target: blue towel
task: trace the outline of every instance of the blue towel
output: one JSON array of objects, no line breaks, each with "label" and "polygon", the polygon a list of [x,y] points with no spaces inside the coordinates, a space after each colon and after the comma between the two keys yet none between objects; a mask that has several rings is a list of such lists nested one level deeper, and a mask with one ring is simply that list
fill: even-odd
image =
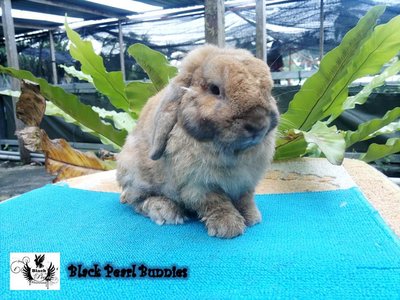
[{"label": "blue towel", "polygon": [[[191,221],[183,225],[170,225],[158,226],[145,217],[135,214],[131,207],[119,204],[119,194],[86,191],[62,186],[49,185],[0,204],[1,246],[0,269],[1,299],[246,299],[400,299],[400,244],[398,239],[372,208],[358,189],[271,195],[257,195],[256,201],[263,216],[263,222],[246,230],[243,236],[230,240],[209,237],[203,224],[197,221]],[[10,252],[60,253],[60,290],[26,291],[10,291]],[[97,263],[100,277],[76,277],[79,263],[86,269]],[[110,268],[114,271],[131,268],[136,277],[115,277]],[[164,277],[149,277],[150,272]],[[75,266],[76,276],[71,278]]]}]

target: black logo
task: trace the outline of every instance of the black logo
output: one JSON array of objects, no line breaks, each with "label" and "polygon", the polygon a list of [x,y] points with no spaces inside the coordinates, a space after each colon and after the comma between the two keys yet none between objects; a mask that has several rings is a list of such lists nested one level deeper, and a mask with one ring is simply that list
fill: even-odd
[{"label": "black logo", "polygon": [[55,272],[59,270],[58,266],[57,269],[53,263],[54,262],[45,262],[45,254],[35,254],[35,258],[33,260],[33,264],[28,256],[24,256],[21,260],[16,260],[11,263],[11,271],[16,274],[18,273],[22,273],[24,279],[28,282],[30,287],[33,284],[45,285],[48,290],[49,286],[53,284],[59,282]]},{"label": "black logo", "polygon": [[39,255],[39,256],[35,254],[35,258],[34,260],[36,264],[37,269],[38,268],[42,268],[44,267],[42,263],[43,263],[45,257],[44,253],[43,255]]}]

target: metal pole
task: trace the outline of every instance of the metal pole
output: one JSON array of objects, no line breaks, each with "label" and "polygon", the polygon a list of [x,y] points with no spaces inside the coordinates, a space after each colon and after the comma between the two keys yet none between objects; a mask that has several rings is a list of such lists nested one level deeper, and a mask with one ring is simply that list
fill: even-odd
[{"label": "metal pole", "polygon": [[205,20],[205,37],[206,43],[214,44],[220,47],[225,47],[225,23],[224,19],[225,13],[225,6],[223,0],[204,0]]},{"label": "metal pole", "polygon": [[319,34],[320,43],[319,47],[320,53],[320,61],[321,61],[324,55],[324,0],[320,0],[320,36]]},{"label": "metal pole", "polygon": [[[7,55],[7,62],[8,66],[17,69],[19,69],[18,55],[15,38],[15,33],[14,24],[11,12],[11,0],[1,0],[2,17],[3,29],[5,40],[6,49]],[[24,164],[30,163],[30,155],[29,151],[25,148],[22,139],[18,139],[19,145],[19,151],[21,159]],[[16,131],[20,130],[24,128],[24,124],[16,117],[16,103],[19,99],[14,97],[12,98],[13,106],[13,116],[15,121]],[[11,90],[20,90],[20,84],[17,79],[11,78]]]},{"label": "metal pole", "polygon": [[50,31],[49,32],[50,47],[51,61],[52,67],[53,83],[56,84],[58,83],[57,69],[56,62],[55,50],[53,33],[54,32]]},{"label": "metal pole", "polygon": [[123,33],[122,30],[122,23],[120,19],[118,22],[119,46],[120,48],[120,66],[123,77],[124,82],[126,78],[125,64],[124,51]]},{"label": "metal pole", "polygon": [[256,0],[256,57],[260,58],[261,60],[266,61],[266,11],[265,0]]}]

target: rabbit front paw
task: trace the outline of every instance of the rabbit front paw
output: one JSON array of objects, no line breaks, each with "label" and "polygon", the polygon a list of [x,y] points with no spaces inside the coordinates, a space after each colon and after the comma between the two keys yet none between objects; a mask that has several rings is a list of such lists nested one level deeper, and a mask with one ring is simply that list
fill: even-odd
[{"label": "rabbit front paw", "polygon": [[148,217],[158,225],[169,224],[183,224],[187,218],[185,214],[184,209],[177,204],[171,200],[165,197],[149,197],[140,204],[135,206],[136,211]]},{"label": "rabbit front paw", "polygon": [[246,227],[244,218],[236,211],[231,211],[221,210],[214,213],[202,219],[205,223],[208,230],[208,234],[211,236],[215,236],[221,238],[232,238],[243,234]]},{"label": "rabbit front paw", "polygon": [[257,224],[261,222],[262,218],[260,211],[255,207],[251,209],[250,209],[243,213],[243,215],[245,219],[245,224],[248,226],[252,226]]}]

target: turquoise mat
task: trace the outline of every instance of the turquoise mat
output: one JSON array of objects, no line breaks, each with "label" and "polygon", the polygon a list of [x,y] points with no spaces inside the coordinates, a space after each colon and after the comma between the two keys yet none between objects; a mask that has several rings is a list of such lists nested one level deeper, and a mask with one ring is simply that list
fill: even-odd
[{"label": "turquoise mat", "polygon": [[[135,214],[129,206],[119,204],[119,194],[86,191],[59,186],[49,185],[0,204],[1,246],[0,269],[1,299],[241,299],[400,299],[400,245],[399,241],[368,203],[357,188],[333,191],[271,195],[258,195],[256,200],[264,218],[262,223],[246,230],[244,235],[231,240],[223,240],[209,237],[203,224],[195,220],[183,225],[158,226],[146,218]],[[10,291],[10,252],[30,252],[38,254],[48,252],[60,252],[60,290],[26,291]],[[72,278],[68,268],[71,264],[89,267],[98,264],[100,278]],[[106,264],[116,269],[132,269],[136,277],[106,277]],[[142,277],[138,267],[142,265],[148,269],[161,268],[164,275],[177,276],[164,278]]]}]

